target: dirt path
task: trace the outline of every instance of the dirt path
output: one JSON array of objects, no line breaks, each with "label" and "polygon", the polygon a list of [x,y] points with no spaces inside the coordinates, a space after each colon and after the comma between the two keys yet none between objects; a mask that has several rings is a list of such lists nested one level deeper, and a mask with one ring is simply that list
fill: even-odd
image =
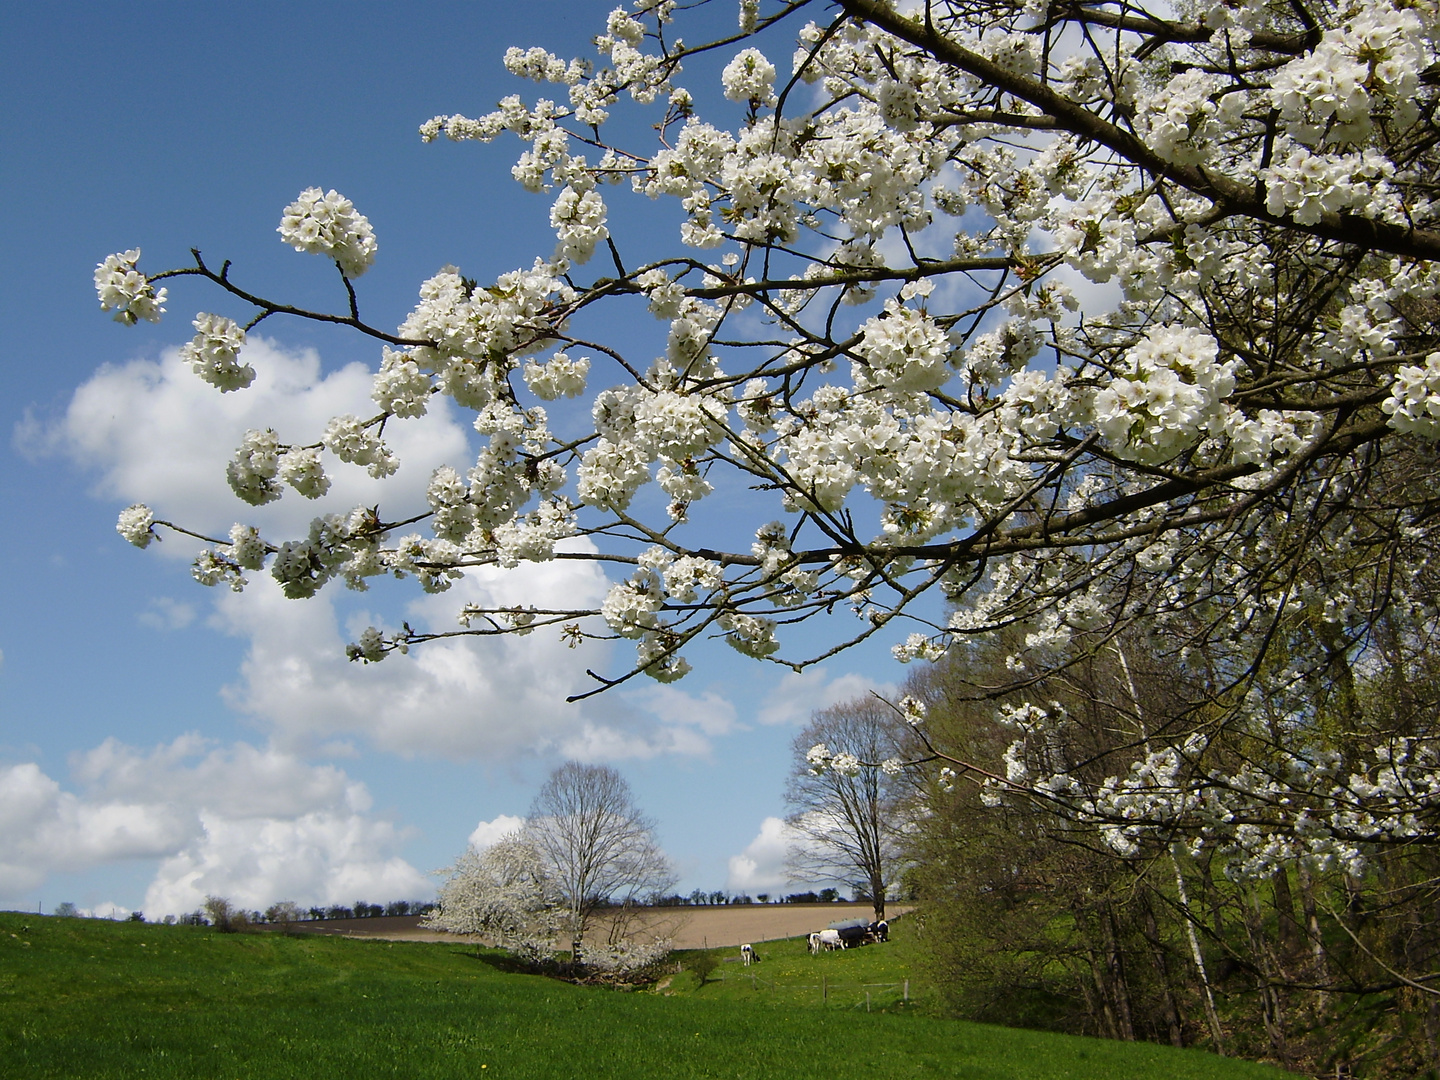
[{"label": "dirt path", "polygon": [[[671,937],[676,948],[719,948],[799,936],[825,927],[829,922],[872,916],[870,904],[835,903],[831,904],[784,904],[682,907],[645,909],[639,916],[641,934]],[[457,936],[421,929],[418,916],[392,916],[362,919],[320,920],[292,924],[298,932],[401,941],[445,942],[457,940]],[[892,918],[910,910],[910,905],[889,905],[886,913]]]}]

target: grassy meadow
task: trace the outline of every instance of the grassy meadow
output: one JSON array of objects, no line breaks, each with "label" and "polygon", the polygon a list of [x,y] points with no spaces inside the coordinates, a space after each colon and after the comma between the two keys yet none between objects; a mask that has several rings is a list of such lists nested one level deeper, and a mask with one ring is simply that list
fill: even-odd
[{"label": "grassy meadow", "polygon": [[759,962],[749,967],[742,966],[735,950],[715,950],[719,962],[703,984],[692,969],[699,950],[678,950],[674,957],[685,970],[668,980],[659,992],[682,996],[695,996],[712,1001],[739,1001],[760,1008],[798,1006],[839,1010],[924,1014],[934,1008],[936,994],[913,974],[920,966],[912,962],[911,924],[902,918],[892,923],[891,940],[884,945],[809,955],[805,938],[762,942],[754,946]]},{"label": "grassy meadow", "polygon": [[[367,941],[261,933],[224,935],[204,929],[0,913],[0,1077],[203,1078],[214,1080],[533,1077],[646,1078],[736,1077],[830,1080],[956,1077],[971,1080],[1281,1080],[1278,1070],[1191,1051],[1084,1039],[943,1020],[924,1015],[924,990],[911,984],[911,1002],[881,995],[880,984],[904,982],[905,942],[809,958],[799,941],[766,943],[756,968],[721,962],[703,984],[687,969],[650,992],[579,987],[510,970],[502,955],[458,945]],[[863,987],[871,987],[871,1012],[865,1012]]]}]

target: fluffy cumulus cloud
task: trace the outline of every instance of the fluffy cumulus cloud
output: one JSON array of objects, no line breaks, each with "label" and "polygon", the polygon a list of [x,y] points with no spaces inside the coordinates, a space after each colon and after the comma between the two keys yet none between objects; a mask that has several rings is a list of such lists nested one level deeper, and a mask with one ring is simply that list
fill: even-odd
[{"label": "fluffy cumulus cloud", "polygon": [[192,822],[182,810],[159,801],[80,797],[65,790],[34,763],[24,763],[0,769],[0,897],[19,898],[40,885],[52,872],[84,869],[105,861],[158,856],[181,846],[193,835]]},{"label": "fluffy cumulus cloud", "polygon": [[510,834],[520,829],[525,823],[525,818],[512,815],[500,814],[492,820],[479,822],[469,838],[469,846],[477,851],[484,850]]},{"label": "fluffy cumulus cloud", "polygon": [[673,685],[643,684],[639,689],[608,695],[587,703],[586,719],[577,732],[561,741],[558,747],[564,757],[587,762],[653,758],[666,754],[701,757],[710,756],[715,739],[745,729],[737,720],[735,704],[711,689],[691,694]]},{"label": "fluffy cumulus cloud", "polygon": [[73,759],[71,773],[77,790],[67,790],[32,762],[0,769],[0,902],[28,897],[51,873],[83,871],[122,859],[159,860],[142,907],[150,917],[198,909],[207,894],[224,895],[242,907],[262,907],[285,897],[305,904],[351,902],[357,897],[391,898],[429,896],[432,883],[396,853],[406,836],[394,823],[371,816],[368,791],[333,765],[313,765],[274,747],[258,748],[242,742],[223,748],[192,734],[144,752],[111,739]]},{"label": "fluffy cumulus cloud", "polygon": [[352,903],[357,897],[383,901],[393,898],[424,898],[433,894],[433,882],[402,858],[385,854],[404,838],[392,824],[367,818],[347,806],[322,809],[292,819],[228,818],[222,814],[200,813],[203,836],[177,854],[165,859],[146,893],[144,908],[150,916],[199,908],[207,895],[223,895],[242,907],[261,908],[279,898],[297,898],[301,904]]},{"label": "fluffy cumulus cloud", "polygon": [[678,724],[684,724],[702,737],[719,737],[744,728],[737,720],[736,708],[730,700],[714,690],[704,690],[697,694],[688,693],[674,685],[654,684],[637,693],[634,698],[652,713],[671,718]]},{"label": "fluffy cumulus cloud", "polygon": [[[606,668],[610,649],[602,643],[567,649],[552,630],[524,637],[448,639],[372,666],[349,663],[343,651],[370,623],[393,631],[403,619],[431,631],[456,630],[455,615],[462,605],[599,606],[610,584],[595,564],[559,559],[549,563],[473,571],[449,592],[435,596],[378,588],[365,599],[389,608],[378,613],[362,609],[339,587],[308,601],[285,600],[267,574],[254,574],[244,594],[214,593],[216,627],[248,640],[239,681],[228,690],[229,700],[289,751],[355,739],[386,751],[461,759],[548,753],[590,761],[708,753],[711,738],[734,725],[725,703],[705,696],[680,709],[670,698],[631,695],[575,706],[564,698],[596,686],[585,670]],[[31,452],[62,452],[97,475],[96,493],[119,504],[144,500],[159,516],[222,535],[237,518],[279,538],[302,534],[315,514],[381,502],[393,517],[423,509],[430,473],[441,463],[464,468],[471,454],[459,417],[437,398],[425,423],[391,422],[385,435],[402,462],[400,474],[382,485],[357,468],[326,460],[335,485],[323,500],[305,500],[292,491],[272,505],[256,508],[237,501],[224,482],[225,467],[247,428],[275,425],[282,441],[312,442],[335,414],[372,414],[370,369],[356,362],[326,373],[314,350],[289,351],[252,334],[243,357],[259,373],[250,389],[223,395],[196,377],[173,349],[157,360],[104,367],[77,390],[63,419],[50,426],[24,425],[16,437]],[[158,630],[182,628],[194,618],[198,599],[157,599],[135,617]],[[157,550],[189,556],[195,545],[171,536]]]},{"label": "fluffy cumulus cloud", "polygon": [[797,839],[793,831],[780,817],[765,817],[757,835],[742,852],[729,858],[728,867],[727,890],[733,894],[779,893],[789,881],[786,865],[788,851]]},{"label": "fluffy cumulus cloud", "polygon": [[[554,631],[541,630],[525,637],[459,638],[433,642],[373,665],[347,661],[343,646],[369,624],[394,623],[370,611],[355,611],[342,618],[329,594],[304,601],[286,600],[269,580],[261,578],[240,594],[218,594],[216,622],[226,631],[249,640],[238,682],[226,690],[230,703],[268,729],[281,746],[307,751],[331,740],[356,737],[377,748],[404,756],[433,756],[455,760],[494,759],[549,754],[590,761],[648,758],[664,753],[703,754],[710,745],[697,731],[694,714],[648,698],[603,698],[578,705],[566,702],[566,696],[595,687],[585,669],[606,667],[608,646],[594,642],[570,650]],[[503,570],[477,569],[443,595],[414,598],[404,612],[413,627],[444,631],[454,627],[454,614],[464,603],[555,606],[561,602],[598,604],[608,586],[593,563],[558,561]]]},{"label": "fluffy cumulus cloud", "polygon": [[[258,372],[252,387],[224,395],[197,378],[175,349],[167,349],[159,359],[104,366],[76,391],[63,418],[50,426],[23,424],[16,439],[29,453],[60,452],[97,475],[96,493],[119,503],[146,502],[161,517],[213,534],[224,534],[237,519],[278,535],[303,534],[313,516],[381,502],[396,516],[424,507],[424,492],[434,468],[442,464],[463,465],[469,453],[465,430],[445,398],[434,401],[425,423],[391,422],[385,436],[401,460],[400,473],[390,482],[373,481],[362,468],[340,464],[327,454],[322,457],[334,483],[327,496],[310,501],[289,490],[280,501],[254,508],[235,499],[225,481],[225,468],[247,429],[273,426],[284,443],[315,443],[331,417],[342,414],[373,415],[372,371],[357,361],[325,374],[315,350],[289,351],[264,338],[251,335],[242,355]],[[190,557],[193,547],[177,540],[160,546],[163,552]]]},{"label": "fluffy cumulus cloud", "polygon": [[877,682],[859,674],[849,673],[831,677],[828,668],[819,667],[796,673],[786,673],[758,713],[759,722],[769,725],[801,725],[808,721],[812,713],[846,701],[868,696],[872,691],[893,700],[897,690],[893,684]]}]

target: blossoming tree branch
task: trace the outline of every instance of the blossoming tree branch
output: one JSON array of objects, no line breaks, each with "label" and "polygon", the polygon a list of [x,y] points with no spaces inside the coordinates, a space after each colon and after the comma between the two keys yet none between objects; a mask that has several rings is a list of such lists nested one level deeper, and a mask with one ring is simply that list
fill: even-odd
[{"label": "blossoming tree branch", "polygon": [[[1117,852],[1154,840],[1214,838],[1266,866],[1297,853],[1355,862],[1368,845],[1436,839],[1434,727],[1376,730],[1349,738],[1266,738],[1237,764],[1227,738],[1255,735],[1259,708],[1304,717],[1314,680],[1362,657],[1387,618],[1413,644],[1433,627],[1434,442],[1440,435],[1440,241],[1435,200],[1436,7],[1400,0],[1334,5],[1200,0],[1175,9],[1066,0],[742,1],[733,34],[688,45],[674,0],[640,0],[611,14],[592,58],[510,49],[508,70],[552,88],[480,116],[440,115],[420,125],[424,141],[520,141],[515,180],[549,200],[557,247],[488,282],[448,265],[421,284],[413,313],[394,331],[366,322],[360,279],[379,251],[369,221],[340,193],[309,188],[282,214],[279,241],[335,263],[338,307],[311,312],[272,298],[227,262],[142,271],[138,249],[108,257],[95,272],[102,305],[124,323],[161,318],[169,289],[193,278],[254,307],[248,325],[202,311],[183,356],[218,393],[243,393],[255,376],[243,345],[258,323],[287,317],[337,323],[376,340],[373,414],[336,416],[322,431],[250,430],[225,475],[244,504],[323,496],[339,468],[386,478],[399,467],[386,432],[425,420],[437,395],[474,417],[480,455],[434,471],[423,515],[391,518],[383,505],[317,517],[304,537],[266,536],[242,520],[197,557],[196,578],[237,588],[266,568],[293,599],[391,574],[441,592],[469,568],[573,558],[607,563],[616,579],[600,609],[464,607],[448,633],[366,630],[349,654],[368,663],[435,637],[536,632],[633,640],[633,663],[598,678],[593,693],[638,675],[676,680],[697,637],[720,636],[742,653],[803,668],[883,631],[901,659],[937,659],[974,636],[1019,630],[1005,686],[1024,689],[1086,655],[1163,646],[1200,689],[1194,708],[1156,721],[1129,707],[1131,771],[1118,776],[1064,752],[1064,711],[1037,702],[1006,706],[1016,734],[1007,772],[985,773],[928,742],[921,754],[1006,796],[1022,792],[1099,827]],[[608,199],[675,200],[682,219],[671,244],[610,234]],[[664,355],[637,355],[626,337],[589,334],[594,311],[641,302],[668,332]],[[689,520],[717,493],[755,509],[744,543],[730,543]],[[161,527],[198,536],[137,504],[121,513],[119,532],[143,548]],[[786,627],[824,615],[831,644],[804,656],[786,650]],[[610,135],[617,112],[634,109],[660,131],[649,146]],[[721,48],[729,57],[718,87],[686,78],[691,59]],[[579,396],[591,404],[586,425],[554,424],[544,403]]]}]

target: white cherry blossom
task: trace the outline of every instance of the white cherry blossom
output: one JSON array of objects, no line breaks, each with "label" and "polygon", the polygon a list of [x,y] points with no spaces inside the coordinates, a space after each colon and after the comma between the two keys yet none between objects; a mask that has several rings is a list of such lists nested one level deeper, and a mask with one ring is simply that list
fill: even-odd
[{"label": "white cherry blossom", "polygon": [[115,320],[131,326],[139,320],[158,322],[165,309],[166,289],[155,290],[149,280],[136,268],[142,252],[137,248],[108,256],[95,268],[94,279],[102,310],[115,310]]},{"label": "white cherry blossom", "polygon": [[124,539],[137,547],[146,548],[155,537],[152,528],[154,520],[152,510],[143,504],[135,504],[121,511],[117,522],[116,529]]},{"label": "white cherry blossom", "polygon": [[201,312],[192,323],[197,331],[192,341],[181,347],[181,357],[201,379],[219,389],[222,393],[247,388],[253,381],[257,372],[250,365],[239,362],[237,355],[245,341],[245,331],[229,318]]},{"label": "white cherry blossom", "polygon": [[333,259],[347,277],[359,277],[372,265],[377,249],[377,243],[368,219],[355,211],[353,204],[334,190],[323,192],[317,186],[303,190],[297,200],[286,207],[278,231],[283,241],[298,251],[324,255]]},{"label": "white cherry blossom", "polygon": [[[323,450],[381,480],[398,471],[389,425],[436,423],[439,401],[474,423],[475,447],[432,473],[424,502],[319,515],[305,536],[264,538],[248,527],[207,543],[194,574],[235,588],[266,567],[292,598],[390,573],[440,592],[470,569],[589,557],[610,579],[602,604],[462,606],[461,631],[623,639],[621,673],[597,678],[596,692],[638,674],[669,682],[690,671],[691,641],[718,637],[749,657],[804,668],[860,641],[884,641],[900,660],[937,660],[972,640],[1004,639],[998,675],[1028,687],[1143,628],[1184,667],[1216,666],[1207,706],[1241,731],[1343,656],[1364,668],[1392,620],[1433,620],[1433,444],[1440,439],[1440,203],[1433,198],[1440,21],[1433,6],[1376,2],[1296,12],[1255,0],[1112,10],[1103,5],[907,5],[847,0],[809,25],[740,0],[738,40],[685,45],[686,11],[668,0],[612,11],[587,57],[516,47],[503,62],[536,96],[509,95],[487,114],[441,113],[420,125],[423,140],[507,145],[513,175],[558,244],[482,281],[448,264],[426,279],[398,328],[373,325],[348,287],[334,310],[297,313],[348,327],[369,342],[375,415],[335,417],[320,431],[249,430],[225,476],[247,504],[326,492]],[[1229,759],[1199,730],[1138,734],[1123,766],[1079,767],[1064,710],[1012,700],[1012,739],[979,780],[983,802],[1036,798],[1124,858],[1140,858],[1171,835],[1220,854],[1244,881],[1295,858],[1355,869],[1383,845],[1433,837],[1432,727],[1405,742],[1371,733],[1338,758],[1277,738],[1268,773]],[[202,262],[145,276],[136,249],[107,257],[94,274],[101,305],[124,323],[155,319],[182,277],[254,306],[256,321],[297,315]],[[312,187],[283,213],[281,238],[359,277],[375,257],[374,233],[346,198]],[[239,323],[202,314],[181,357],[222,392],[250,384]],[[435,635],[367,630],[350,654],[371,663]],[[121,514],[120,534],[141,547],[166,526],[139,505]],[[937,746],[932,792],[952,792],[970,773]],[[1259,639],[1297,670],[1278,674],[1234,644]],[[619,235],[629,199],[661,225],[639,237]],[[722,77],[689,82],[687,67],[715,47]],[[937,726],[915,702],[898,711],[917,740]],[[860,768],[820,747],[809,758],[815,768]]]}]

